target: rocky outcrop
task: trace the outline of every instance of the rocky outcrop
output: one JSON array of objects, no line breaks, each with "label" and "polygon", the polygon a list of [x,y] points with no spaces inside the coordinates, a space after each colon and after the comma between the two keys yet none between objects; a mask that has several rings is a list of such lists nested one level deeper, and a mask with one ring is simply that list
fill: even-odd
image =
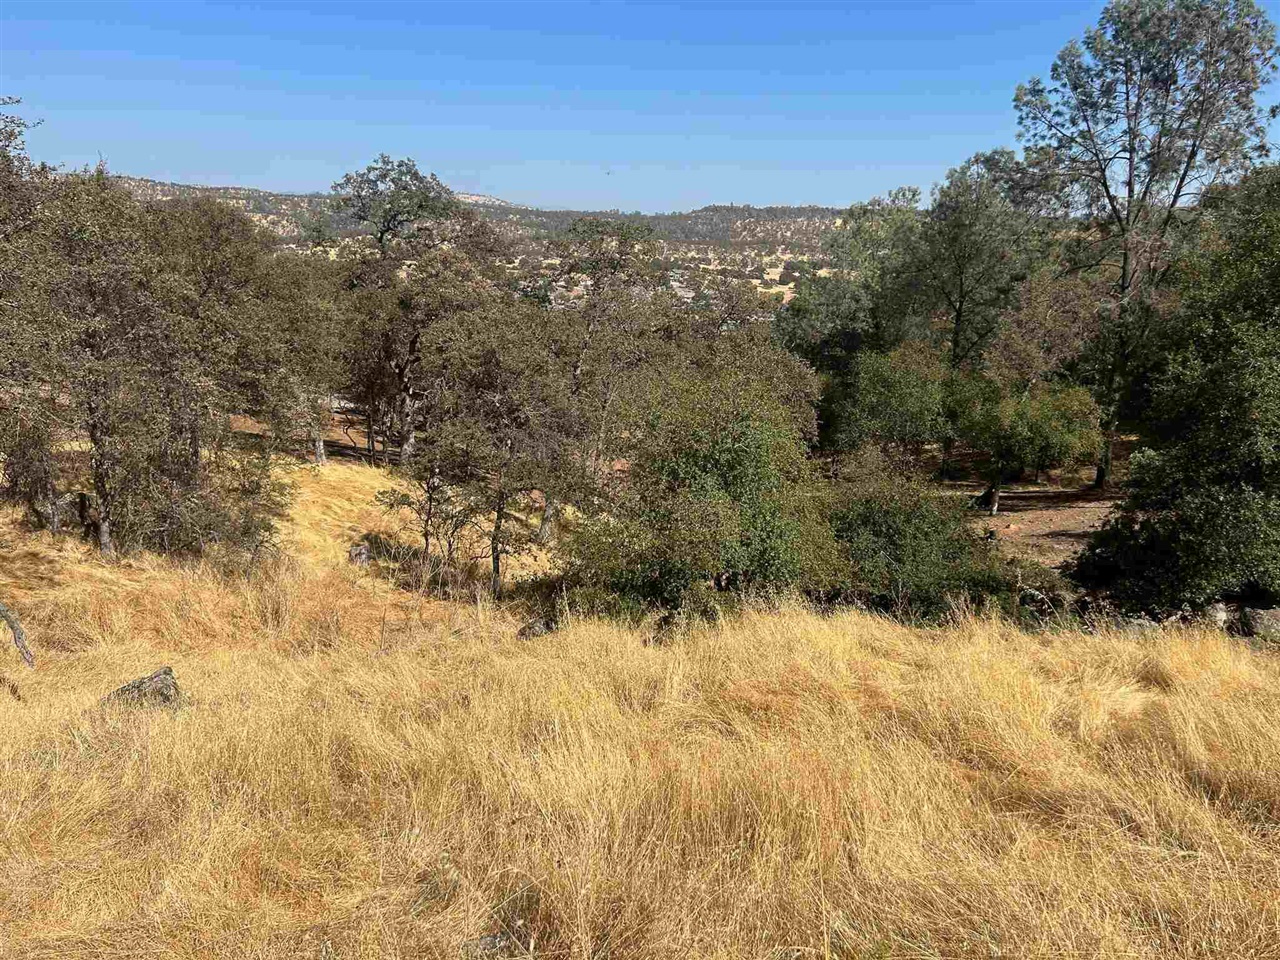
[{"label": "rocky outcrop", "polygon": [[530,639],[547,635],[556,631],[559,627],[558,619],[554,616],[539,616],[527,622],[518,630],[517,635],[518,639]]},{"label": "rocky outcrop", "polygon": [[172,706],[176,704],[181,694],[172,668],[166,665],[150,675],[136,679],[122,686],[102,699],[101,704],[143,707]]}]

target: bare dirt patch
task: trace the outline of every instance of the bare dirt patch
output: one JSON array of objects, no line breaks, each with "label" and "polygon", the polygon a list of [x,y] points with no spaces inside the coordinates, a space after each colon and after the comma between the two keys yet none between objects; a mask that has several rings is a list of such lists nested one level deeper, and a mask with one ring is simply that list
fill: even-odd
[{"label": "bare dirt patch", "polygon": [[[1002,550],[1009,554],[1059,568],[1082,550],[1092,532],[1100,528],[1109,514],[1122,498],[1122,493],[1115,489],[1100,491],[1088,486],[1066,488],[1047,485],[1019,485],[1002,491],[999,514],[994,517],[979,514],[974,521],[976,529],[993,532]],[[977,496],[982,491],[979,484],[950,484],[947,488],[957,495]]]}]

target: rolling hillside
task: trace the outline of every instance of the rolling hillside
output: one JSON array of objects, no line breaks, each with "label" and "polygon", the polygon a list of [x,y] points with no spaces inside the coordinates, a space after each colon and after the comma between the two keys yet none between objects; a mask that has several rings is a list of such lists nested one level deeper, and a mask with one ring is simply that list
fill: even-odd
[{"label": "rolling hillside", "polygon": [[[648,214],[601,211],[544,210],[523,206],[485,195],[459,194],[459,198],[474,208],[507,239],[538,241],[555,236],[580,216],[592,216],[624,219],[649,225],[657,238],[666,242],[669,255],[683,253],[705,255],[731,251],[750,254],[749,260],[781,255],[811,255],[817,252],[822,236],[831,229],[841,210],[819,206],[766,206],[715,205],[688,212]],[[116,178],[141,199],[158,200],[195,196],[210,196],[244,210],[266,226],[287,238],[300,237],[307,223],[324,215],[328,194],[286,194],[241,187],[217,187],[168,183],[122,175]]]}]

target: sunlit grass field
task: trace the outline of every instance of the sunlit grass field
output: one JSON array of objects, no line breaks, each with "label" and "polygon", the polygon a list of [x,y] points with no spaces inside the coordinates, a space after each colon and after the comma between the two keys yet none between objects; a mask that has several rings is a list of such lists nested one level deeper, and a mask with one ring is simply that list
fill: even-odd
[{"label": "sunlit grass field", "polygon": [[[296,506],[279,561],[248,581],[145,557],[105,566],[77,542],[26,532],[12,515],[0,520],[0,597],[25,616],[38,668],[29,672],[0,635],[0,670],[22,699],[0,692],[0,958],[447,958],[486,934],[502,934],[507,955],[547,958],[707,958],[1280,957],[1280,658],[1215,633],[1033,635],[981,618],[923,631],[855,612],[823,618],[796,605],[694,630],[665,647],[645,644],[646,631],[581,620],[552,635],[521,641],[514,611],[416,596],[346,563],[346,547],[366,531],[398,529],[371,501],[385,477],[368,467],[340,464],[296,472]],[[98,707],[102,694],[164,664],[172,665],[187,699],[174,711]]]}]

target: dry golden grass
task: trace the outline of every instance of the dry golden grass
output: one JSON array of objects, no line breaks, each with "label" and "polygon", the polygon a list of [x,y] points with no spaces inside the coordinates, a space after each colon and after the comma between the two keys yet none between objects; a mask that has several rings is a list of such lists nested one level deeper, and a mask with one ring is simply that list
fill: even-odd
[{"label": "dry golden grass", "polygon": [[[77,544],[31,535],[0,521],[0,594],[26,614],[39,665],[25,672],[9,647],[0,663],[26,702],[0,694],[0,958],[456,958],[464,941],[505,928],[539,958],[979,957],[1280,957],[1280,659],[1209,632],[1144,636],[1028,635],[991,621],[921,632],[855,613],[824,619],[799,609],[757,614],[661,648],[645,646],[638,632],[582,621],[552,636],[522,642],[504,611],[420,600],[343,565],[345,543],[386,518],[367,502],[383,479],[363,467],[300,471],[297,519],[286,541],[298,558],[247,583],[148,559],[103,566]],[[169,662],[189,698],[174,712],[98,708],[101,694]]]}]

